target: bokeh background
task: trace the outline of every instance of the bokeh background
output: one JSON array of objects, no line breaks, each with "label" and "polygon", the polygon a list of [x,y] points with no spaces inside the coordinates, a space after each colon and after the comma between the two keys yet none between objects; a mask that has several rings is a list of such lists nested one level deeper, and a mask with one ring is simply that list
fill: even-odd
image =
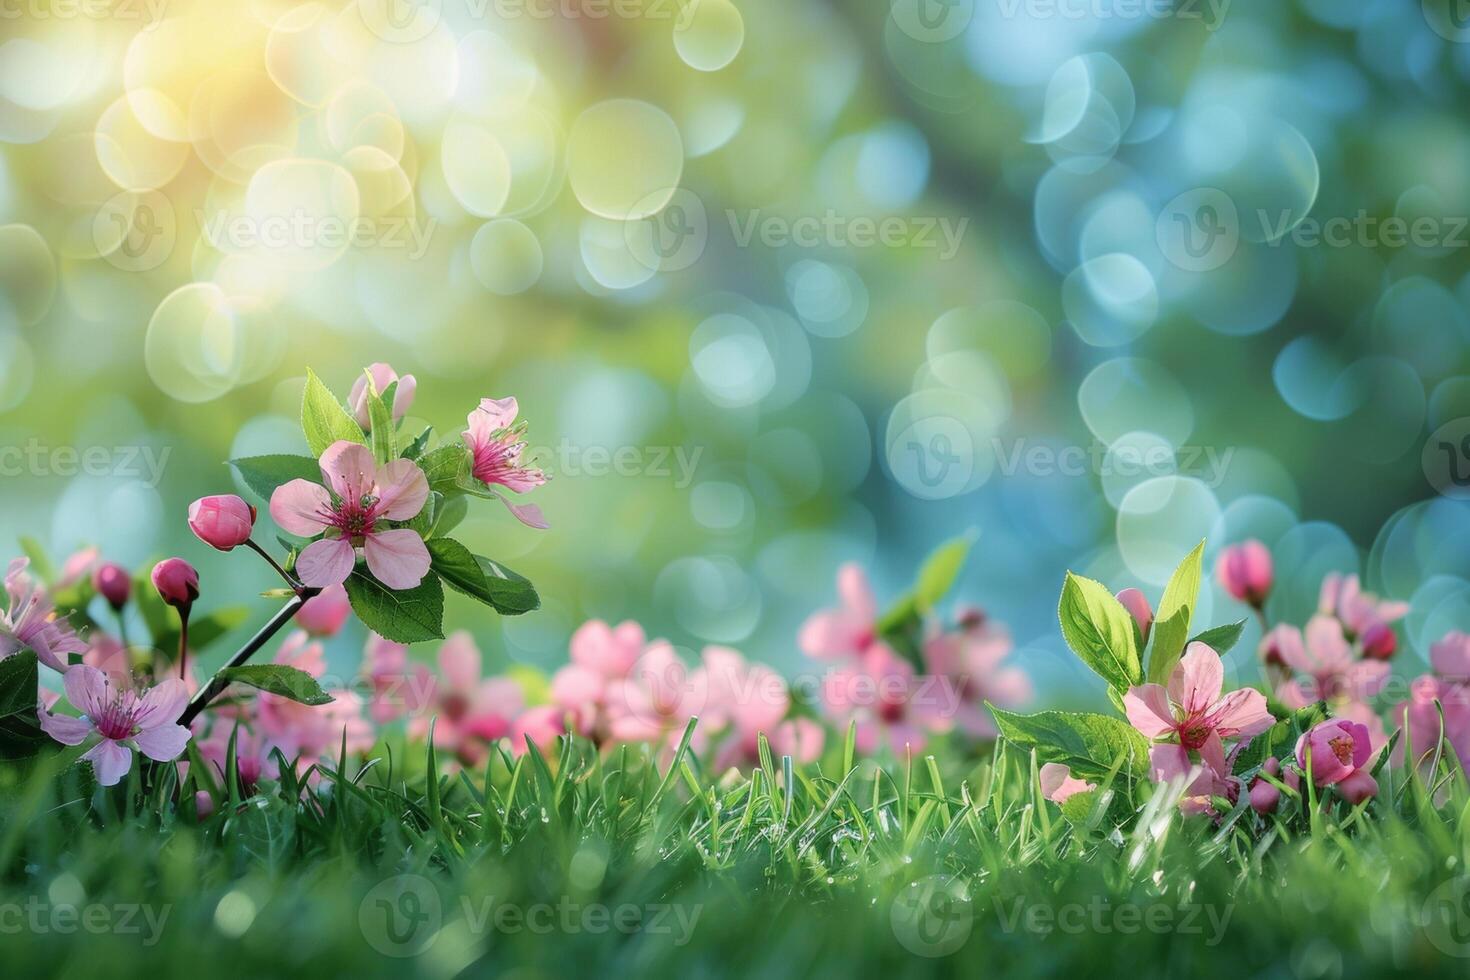
[{"label": "bokeh background", "polygon": [[[862,561],[885,596],[902,590],[929,549],[961,532],[979,535],[956,594],[1008,623],[1045,702],[1096,696],[1056,633],[1055,600],[1065,568],[1156,594],[1175,562],[1198,541],[1265,540],[1279,561],[1273,617],[1304,619],[1325,570],[1360,571],[1372,588],[1416,603],[1403,631],[1410,667],[1447,627],[1470,628],[1470,377],[1470,228],[1470,12],[1460,0],[894,0],[364,0],[341,2],[28,1],[4,5],[0,34],[0,540],[33,534],[58,556],[89,542],[130,564],[180,552],[202,567],[206,604],[233,601],[272,584],[250,558],[210,554],[187,534],[183,513],[194,496],[233,489],[228,457],[305,450],[294,418],[308,365],[343,395],[363,365],[383,359],[420,383],[411,419],[453,439],[479,397],[517,395],[551,484],[535,494],[553,528],[537,533],[490,505],[477,510],[462,537],[536,581],[544,609],[504,621],[452,596],[448,625],[472,629],[495,663],[554,667],[581,620],[632,617],[686,648],[718,642],[794,670],[798,623],[830,598],[839,562]],[[1219,623],[1245,614],[1215,589],[1200,616]],[[1255,624],[1232,658],[1250,680]],[[347,634],[332,651],[349,663],[363,637]]]}]

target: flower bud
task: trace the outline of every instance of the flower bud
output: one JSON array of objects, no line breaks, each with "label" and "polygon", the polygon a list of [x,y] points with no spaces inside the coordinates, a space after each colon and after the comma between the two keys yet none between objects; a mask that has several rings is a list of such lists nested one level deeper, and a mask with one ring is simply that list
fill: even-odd
[{"label": "flower bud", "polygon": [[1372,659],[1389,660],[1397,650],[1397,637],[1392,627],[1382,622],[1375,622],[1366,628],[1360,638],[1364,656]]},{"label": "flower bud", "polygon": [[92,579],[94,590],[99,594],[116,610],[120,610],[126,605],[131,593],[131,579],[127,571],[116,563],[106,563],[101,565],[94,571]]},{"label": "flower bud", "polygon": [[190,564],[181,558],[173,557],[160,562],[152,570],[151,579],[158,593],[165,603],[178,609],[185,615],[199,595],[199,580],[197,572]]},{"label": "flower bud", "polygon": [[1215,566],[1215,575],[1222,587],[1235,599],[1258,608],[1265,602],[1273,583],[1273,566],[1270,553],[1260,541],[1249,540],[1238,545],[1229,547],[1222,551]]},{"label": "flower bud", "polygon": [[1153,620],[1153,612],[1147,599],[1141,591],[1135,588],[1127,588],[1117,593],[1116,598],[1132,616],[1140,631],[1143,641],[1147,642]]},{"label": "flower bud", "polygon": [[234,494],[203,497],[190,505],[188,522],[191,529],[201,541],[218,550],[227,552],[249,540],[256,517],[256,509]]},{"label": "flower bud", "polygon": [[367,367],[367,373],[358,377],[350,390],[348,404],[355,418],[364,430],[372,428],[368,403],[368,374],[372,376],[373,386],[379,396],[383,395],[391,384],[398,383],[390,410],[391,416],[395,422],[403,418],[412,404],[416,391],[416,378],[412,375],[399,376],[390,365],[380,362]]}]

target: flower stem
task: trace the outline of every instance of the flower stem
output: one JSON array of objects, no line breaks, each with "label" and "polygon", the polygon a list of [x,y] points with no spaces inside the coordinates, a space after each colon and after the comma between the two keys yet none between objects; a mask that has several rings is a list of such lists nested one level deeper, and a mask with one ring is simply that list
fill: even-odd
[{"label": "flower stem", "polygon": [[243,543],[263,558],[282,578],[299,596],[304,587],[302,583],[288,572],[267,552],[263,549],[252,539],[248,539]]},{"label": "flower stem", "polygon": [[319,594],[320,589],[302,586],[298,591],[253,637],[232,656],[221,671],[216,673],[195,695],[178,720],[178,724],[187,726],[216,698],[227,688],[229,682],[222,677],[223,670],[242,666],[282,628],[286,625],[307,600]]},{"label": "flower stem", "polygon": [[189,611],[185,609],[180,611],[180,630],[178,659],[179,663],[179,679],[184,680],[186,676],[186,667],[188,643]]}]

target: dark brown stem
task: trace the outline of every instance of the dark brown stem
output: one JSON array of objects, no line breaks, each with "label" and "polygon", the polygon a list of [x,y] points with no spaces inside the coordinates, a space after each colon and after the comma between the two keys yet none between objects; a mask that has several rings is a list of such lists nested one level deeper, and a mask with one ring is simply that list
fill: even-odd
[{"label": "dark brown stem", "polygon": [[302,583],[288,572],[267,552],[251,539],[248,539],[243,543],[263,558],[282,578],[292,590],[300,594],[303,587]]},{"label": "dark brown stem", "polygon": [[180,618],[179,659],[179,679],[184,680],[186,676],[186,667],[188,643],[189,607],[179,609]]}]

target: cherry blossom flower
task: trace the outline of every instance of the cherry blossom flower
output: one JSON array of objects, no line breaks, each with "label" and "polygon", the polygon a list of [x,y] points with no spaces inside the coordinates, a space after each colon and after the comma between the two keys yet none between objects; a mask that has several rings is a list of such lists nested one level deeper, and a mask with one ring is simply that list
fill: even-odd
[{"label": "cherry blossom flower", "polygon": [[1261,542],[1252,539],[1222,550],[1215,565],[1215,576],[1218,583],[1236,600],[1257,608],[1263,605],[1270,592],[1273,582],[1273,566],[1270,552]]},{"label": "cherry blossom flower", "polygon": [[991,621],[978,609],[968,609],[961,612],[957,629],[946,631],[935,630],[926,639],[923,646],[924,660],[930,672],[947,680],[959,698],[953,720],[959,729],[976,738],[994,738],[997,732],[985,701],[1007,708],[1023,705],[1032,695],[1031,681],[1025,672],[1015,667],[1002,667],[1001,662],[1011,653],[1012,641],[1005,628]]},{"label": "cherry blossom flower", "polygon": [[1330,573],[1324,578],[1319,595],[1319,612],[1336,616],[1341,622],[1350,639],[1361,637],[1375,624],[1388,625],[1402,618],[1409,610],[1408,602],[1380,599],[1375,595],[1363,592],[1357,574],[1344,575]]},{"label": "cherry blossom flower", "polygon": [[837,583],[840,606],[815,613],[802,626],[798,641],[802,650],[810,656],[818,658],[861,657],[877,642],[876,624],[878,609],[865,572],[856,563],[848,563],[838,570]]},{"label": "cherry blossom flower", "polygon": [[307,600],[298,611],[295,617],[296,624],[313,635],[327,637],[334,636],[342,629],[352,612],[351,605],[344,586],[340,583],[324,589],[317,595]]},{"label": "cherry blossom flower", "polygon": [[274,520],[286,531],[303,537],[326,536],[308,545],[297,558],[296,571],[304,585],[321,588],[343,583],[353,571],[359,547],[373,576],[393,590],[415,588],[430,568],[430,557],[421,535],[410,528],[383,528],[383,522],[412,520],[422,510],[430,489],[421,469],[411,460],[397,459],[379,467],[367,447],[340,439],[325,450],[320,461],[325,486],[302,479],[293,480],[274,490],[269,509]]},{"label": "cherry blossom flower", "polygon": [[187,728],[176,723],[189,697],[183,682],[172,678],[143,693],[120,686],[101,670],[82,664],[68,669],[63,683],[68,701],[82,713],[82,717],[68,717],[37,709],[42,730],[64,745],[78,745],[95,732],[101,739],[81,757],[92,763],[99,785],[114,786],[131,769],[133,748],[156,761],[171,761],[181,753],[192,735]]},{"label": "cherry blossom flower", "polygon": [[1375,795],[1378,787],[1369,770],[1375,753],[1369,732],[1363,725],[1345,719],[1331,719],[1315,726],[1301,736],[1296,747],[1297,764],[1318,787],[1335,786],[1348,802],[1355,805]]},{"label": "cherry blossom flower", "polygon": [[[498,486],[517,494],[525,493],[546,483],[546,476],[540,469],[523,465],[521,457],[527,444],[521,438],[526,428],[525,421],[517,422],[518,404],[514,396],[502,399],[485,398],[469,416],[463,438],[472,458],[471,465],[474,478],[490,488]],[[548,526],[539,507],[527,504],[518,504],[491,489],[491,493],[503,502],[520,521],[528,526],[543,529]]]},{"label": "cherry blossom flower", "polygon": [[1116,593],[1116,598],[1130,614],[1138,627],[1141,638],[1146,643],[1148,639],[1153,621],[1153,611],[1146,597],[1138,588],[1126,588]]},{"label": "cherry blossom flower", "polygon": [[406,715],[419,713],[428,704],[435,689],[434,681],[427,666],[408,662],[408,647],[388,640],[374,633],[370,633],[364,649],[363,672],[372,690],[369,702],[369,713],[372,720],[378,725],[386,724]]},{"label": "cherry blossom flower", "polygon": [[117,563],[101,563],[92,573],[92,583],[95,591],[102,596],[115,611],[120,611],[126,604],[131,595],[132,581],[128,571]]},{"label": "cherry blossom flower", "polygon": [[[691,687],[705,692],[706,704],[701,716],[701,728],[713,732],[729,732],[719,751],[716,766],[722,769],[744,762],[753,762],[758,756],[759,735],[764,734],[772,742],[790,708],[791,698],[786,682],[777,672],[762,664],[748,662],[737,650],[709,645],[702,653],[702,664],[695,672]],[[799,749],[809,749],[802,744],[800,734],[793,729],[791,734]]]},{"label": "cherry blossom flower", "polygon": [[167,604],[179,610],[181,615],[187,616],[192,605],[199,595],[199,576],[194,567],[182,558],[172,557],[157,563],[151,571],[151,580],[161,599]]},{"label": "cherry blossom flower", "polygon": [[1383,661],[1357,659],[1340,622],[1333,617],[1317,614],[1307,623],[1305,634],[1286,624],[1272,630],[1272,645],[1287,666],[1305,677],[1301,680],[1290,680],[1278,688],[1277,697],[1286,706],[1294,709],[1304,707],[1319,700],[1363,702],[1379,692],[1388,679],[1391,667]]},{"label": "cherry blossom flower", "polygon": [[856,721],[856,746],[862,752],[873,752],[886,741],[896,756],[902,757],[907,751],[921,752],[929,734],[947,731],[953,726],[959,702],[958,693],[946,677],[919,677],[911,664],[883,644],[873,644],[857,661],[835,669],[823,679],[822,696],[826,708],[839,730]]},{"label": "cherry blossom flower", "polygon": [[399,376],[388,363],[378,362],[369,366],[364,374],[358,376],[349,392],[348,404],[357,422],[366,432],[372,427],[368,403],[368,375],[372,378],[373,389],[381,397],[393,383],[397,382],[393,402],[390,407],[392,419],[396,422],[404,417],[411,406],[416,392],[416,378],[412,375]]},{"label": "cherry blossom flower", "polygon": [[517,682],[505,677],[482,677],[483,657],[469,632],[460,631],[450,635],[441,645],[438,654],[439,674],[430,679],[426,704],[409,723],[409,734],[417,738],[426,738],[433,717],[435,745],[453,752],[465,765],[476,765],[481,761],[488,744],[510,735],[514,721],[524,710],[524,695]]},{"label": "cherry blossom flower", "polygon": [[228,552],[250,540],[257,514],[256,508],[235,495],[215,495],[201,498],[191,504],[188,514],[188,524],[195,535],[203,542],[219,551]]},{"label": "cherry blossom flower", "polygon": [[[700,713],[707,702],[708,676],[700,671],[691,671],[668,641],[655,640],[623,679],[609,682],[606,698],[611,739],[622,742],[666,743],[670,749],[677,744],[690,718]],[[701,751],[705,740],[705,733],[696,729],[694,746]]]},{"label": "cherry blossom flower", "polygon": [[66,620],[56,615],[52,601],[46,591],[31,579],[27,571],[29,559],[17,558],[10,563],[5,580],[5,587],[9,597],[9,611],[0,614],[0,660],[8,657],[25,648],[33,650],[40,662],[59,672],[68,672],[67,655],[84,653],[87,648]]},{"label": "cherry blossom flower", "polygon": [[1123,698],[1127,718],[1140,733],[1152,740],[1177,739],[1180,749],[1201,751],[1218,772],[1226,772],[1222,739],[1248,738],[1265,731],[1275,722],[1260,691],[1245,688],[1223,695],[1224,668],[1220,656],[1205,643],[1192,642],[1172,673],[1166,686],[1147,684],[1131,688]]}]

